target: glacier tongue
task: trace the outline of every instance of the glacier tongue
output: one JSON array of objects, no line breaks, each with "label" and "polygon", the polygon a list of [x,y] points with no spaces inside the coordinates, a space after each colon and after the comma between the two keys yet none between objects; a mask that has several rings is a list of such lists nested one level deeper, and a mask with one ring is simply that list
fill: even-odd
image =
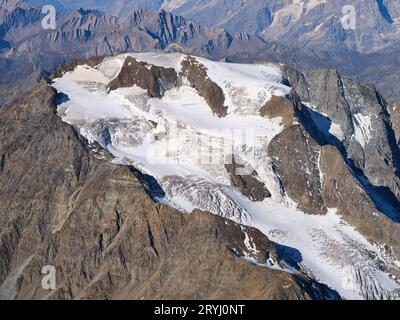
[{"label": "glacier tongue", "polygon": [[[205,100],[183,78],[181,87],[168,90],[162,98],[148,98],[146,91],[136,86],[118,89],[108,93],[106,84],[116,77],[127,54],[117,57],[105,59],[103,63],[95,68],[80,66],[54,81],[53,86],[68,97],[57,107],[60,117],[75,128],[90,141],[95,141],[112,153],[116,162],[133,165],[142,171],[155,177],[167,195],[159,201],[189,213],[195,209],[207,211],[245,225],[256,227],[284,249],[284,254],[301,266],[301,270],[338,291],[346,299],[366,299],[399,298],[400,284],[383,271],[382,265],[400,266],[383,254],[379,247],[370,243],[352,227],[344,222],[333,207],[325,216],[309,215],[297,209],[296,204],[283,193],[271,161],[266,154],[269,141],[283,130],[279,118],[271,120],[260,116],[259,108],[274,95],[285,96],[291,89],[283,85],[278,65],[244,65],[217,63],[197,58],[207,69],[209,77],[223,89],[229,113],[223,119],[214,116]],[[252,202],[234,188],[225,166],[225,160],[233,154],[240,158],[256,178],[265,184],[272,196],[261,202]],[[137,60],[160,66],[174,68],[179,75],[181,61],[186,57],[180,54],[145,53],[131,55]]]}]

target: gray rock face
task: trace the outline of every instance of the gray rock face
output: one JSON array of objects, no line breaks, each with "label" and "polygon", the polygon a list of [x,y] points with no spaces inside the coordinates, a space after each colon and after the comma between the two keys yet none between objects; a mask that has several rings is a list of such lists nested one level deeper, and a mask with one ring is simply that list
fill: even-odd
[{"label": "gray rock face", "polygon": [[351,162],[351,165],[357,174],[365,176],[373,187],[381,188],[382,194],[391,197],[394,208],[399,207],[396,198],[400,200],[399,157],[399,150],[391,123],[388,106],[373,86],[363,84],[342,76],[335,71],[319,70],[310,72],[304,77],[289,69],[285,69],[288,81],[293,81],[293,86],[303,102],[309,106],[307,110],[309,122],[313,123],[324,136],[325,143],[335,144]]},{"label": "gray rock face", "polygon": [[[104,1],[94,1],[88,0],[76,4],[65,1],[56,1],[71,10],[77,10],[81,7],[97,9],[119,15],[129,15],[133,10],[141,8],[152,10],[158,10],[163,9],[195,20],[204,25],[211,27],[220,27],[236,32],[256,33],[269,41],[277,41],[290,46],[318,48],[322,46],[326,52],[332,48],[335,52],[339,43],[340,50],[346,48],[360,52],[372,52],[386,48],[392,50],[400,45],[400,30],[398,26],[400,14],[400,4],[394,0],[365,0],[354,3],[356,18],[356,30],[344,30],[340,19],[344,16],[341,9],[350,3],[345,0],[332,1],[312,0],[283,0],[278,1],[254,0],[247,1],[245,6],[241,1],[229,0],[185,0],[161,0],[117,1],[110,7],[109,3]],[[48,1],[35,1],[41,4],[48,3]]]},{"label": "gray rock face", "polygon": [[262,34],[265,39],[281,41],[289,45],[293,40],[300,47],[315,47],[321,46],[326,50],[332,49],[336,52],[338,43],[341,50],[345,48],[364,53],[378,51],[386,48],[391,50],[399,44],[399,30],[394,23],[394,19],[399,17],[400,7],[398,1],[387,1],[367,0],[354,3],[356,17],[356,30],[345,30],[341,22],[343,15],[342,8],[350,4],[344,0],[334,1],[285,1],[273,11],[273,20],[271,24]]},{"label": "gray rock face", "polygon": [[2,19],[12,11],[18,7],[27,7],[30,5],[26,5],[23,1],[19,0],[0,0],[0,19]]},{"label": "gray rock face", "polygon": [[[248,32],[261,31],[270,25],[272,19],[268,0],[251,0],[246,2],[246,5],[236,0],[220,1],[199,0],[195,1],[190,0],[186,1],[162,0],[137,0],[133,1],[127,0],[120,0],[111,2],[104,0],[87,0],[77,3],[73,1],[65,0],[50,1],[40,0],[28,0],[28,2],[39,5],[44,5],[50,3],[54,5],[61,11],[76,10],[80,9],[81,7],[95,9],[110,13],[119,16],[129,15],[132,11],[141,9],[157,11],[163,9],[170,12],[188,17],[201,23],[208,26],[225,28],[231,30],[240,30],[240,32]],[[224,11],[224,15],[220,14]]]}]

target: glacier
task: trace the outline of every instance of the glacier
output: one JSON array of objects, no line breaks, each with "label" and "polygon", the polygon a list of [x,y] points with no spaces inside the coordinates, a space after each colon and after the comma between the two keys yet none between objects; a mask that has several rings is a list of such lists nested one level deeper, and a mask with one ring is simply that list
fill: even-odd
[{"label": "glacier", "polygon": [[[228,109],[227,116],[223,118],[215,117],[204,98],[182,77],[181,86],[169,90],[160,98],[150,98],[146,91],[136,86],[108,91],[107,86],[119,73],[127,56],[131,56],[150,65],[172,68],[179,74],[181,70],[181,63],[187,55],[152,52],[127,54],[107,58],[98,66],[81,65],[53,81],[52,86],[66,97],[58,106],[58,114],[64,121],[72,126],[91,143],[96,142],[112,154],[116,163],[131,165],[155,178],[165,192],[165,197],[156,200],[188,214],[195,209],[211,212],[244,225],[257,228],[278,245],[290,249],[284,252],[299,264],[300,270],[284,269],[288,272],[302,272],[334,289],[345,299],[400,299],[400,283],[381,268],[381,264],[400,269],[400,261],[387,255],[379,245],[369,242],[354,228],[342,219],[335,208],[330,208],[326,216],[310,215],[297,208],[297,204],[283,192],[266,151],[269,141],[283,130],[280,118],[266,119],[259,114],[259,108],[274,96],[284,96],[290,93],[291,88],[283,84],[280,66],[266,63],[254,64],[235,64],[209,61],[202,58],[194,58],[206,67],[208,75],[223,91]],[[225,166],[225,160],[233,154],[247,167],[256,172],[256,178],[264,183],[272,196],[261,202],[250,201],[233,186]],[[360,117],[360,133],[356,139],[366,139],[369,133],[368,120]],[[254,249],[251,238],[246,238],[245,243],[250,255],[242,257],[252,263],[251,253]],[[265,261],[265,267],[274,267],[275,263]],[[341,128],[331,128],[341,137]],[[300,253],[292,257],[294,251]]]}]

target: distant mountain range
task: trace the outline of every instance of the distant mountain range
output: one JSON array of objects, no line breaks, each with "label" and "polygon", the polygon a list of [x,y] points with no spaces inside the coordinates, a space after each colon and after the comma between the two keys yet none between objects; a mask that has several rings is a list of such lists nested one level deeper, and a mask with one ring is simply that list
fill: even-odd
[{"label": "distant mountain range", "polygon": [[[0,71],[8,76],[0,79],[0,105],[8,103],[19,96],[14,86],[30,88],[46,73],[51,73],[61,63],[94,55],[106,55],[130,51],[160,50],[190,52],[212,59],[245,62],[264,60],[289,64],[301,70],[320,68],[334,68],[345,74],[376,85],[386,98],[392,98],[399,95],[400,60],[398,54],[400,31],[398,20],[400,10],[398,1],[356,1],[357,23],[356,30],[344,30],[340,22],[341,10],[346,1],[263,1],[164,1],[159,0],[135,1],[35,1],[1,0],[0,19]],[[50,4],[59,8],[57,30],[43,30],[39,27],[44,16],[36,5]],[[92,10],[79,10],[81,6]],[[29,80],[22,85],[21,79]]]},{"label": "distant mountain range", "polygon": [[[59,0],[55,1],[39,0],[33,0],[32,3],[44,5],[50,3],[63,10],[77,10],[82,7],[96,9],[120,16],[128,15],[140,8],[147,10],[165,10],[192,19],[205,26],[212,27],[224,28],[232,32],[243,32],[260,35],[264,40],[275,41],[291,46],[295,45],[301,47],[314,47],[325,50],[348,49],[364,53],[369,53],[379,51],[383,49],[394,49],[399,47],[400,39],[400,2],[393,0],[369,0],[357,1],[339,0],[335,1],[317,0],[249,0],[245,1],[235,0],[143,0],[100,1],[88,0],[78,1]],[[356,16],[356,30],[344,30],[340,20],[343,15],[342,8],[347,5],[354,5]]]},{"label": "distant mountain range", "polygon": [[193,52],[199,55],[220,59],[226,56],[242,55],[246,57],[251,55],[255,56],[266,48],[265,43],[257,37],[241,33],[229,33],[222,29],[214,29],[201,26],[194,22],[188,22],[182,17],[164,11],[160,12],[154,12],[138,10],[126,17],[117,17],[92,10],[82,10],[57,15],[57,30],[42,30],[41,23],[44,16],[41,12],[41,8],[7,0],[1,0],[8,6],[2,13],[3,17],[0,26],[0,69],[3,75],[0,81],[0,104],[8,103],[33,87],[41,77],[53,72],[62,64],[80,58],[87,58],[93,56],[105,56],[124,52],[157,50]]}]

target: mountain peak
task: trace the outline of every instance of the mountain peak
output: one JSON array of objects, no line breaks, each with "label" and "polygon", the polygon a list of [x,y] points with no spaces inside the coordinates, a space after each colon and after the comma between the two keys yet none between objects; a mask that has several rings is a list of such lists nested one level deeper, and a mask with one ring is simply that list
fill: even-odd
[{"label": "mountain peak", "polygon": [[[95,143],[111,153],[116,163],[133,166],[156,181],[159,187],[149,192],[155,201],[187,213],[200,210],[258,229],[277,243],[297,249],[301,252],[300,274],[310,269],[323,282],[347,299],[364,298],[396,298],[399,283],[391,278],[389,271],[378,268],[373,257],[381,257],[381,265],[391,266],[391,270],[397,270],[397,256],[400,252],[399,241],[385,237],[386,230],[399,230],[400,213],[395,198],[400,199],[399,179],[394,164],[398,148],[391,143],[390,123],[383,113],[385,106],[373,87],[356,82],[333,71],[319,70],[304,74],[288,67],[269,63],[247,64],[217,62],[187,54],[149,52],[110,56],[94,66],[82,64],[54,79],[53,87],[68,98],[58,105],[58,115],[91,143]],[[251,238],[244,241],[250,252],[238,255],[246,260],[254,261],[268,268],[268,264],[255,259]],[[383,244],[390,246],[395,256],[380,251]],[[349,272],[357,274],[346,282]],[[241,135],[233,138],[240,129]]]}]

